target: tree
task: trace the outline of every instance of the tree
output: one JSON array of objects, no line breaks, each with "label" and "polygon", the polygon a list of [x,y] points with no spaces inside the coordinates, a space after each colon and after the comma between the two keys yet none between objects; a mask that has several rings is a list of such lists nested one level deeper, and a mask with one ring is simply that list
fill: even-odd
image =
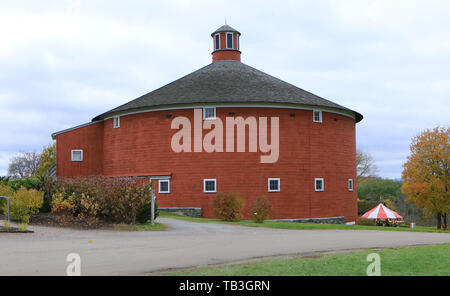
[{"label": "tree", "polygon": [[41,154],[39,167],[37,169],[35,174],[39,176],[45,176],[48,171],[54,166],[56,165],[56,142],[52,143],[54,144],[49,144],[48,146],[44,148]]},{"label": "tree", "polygon": [[435,214],[437,218],[437,228],[440,229],[441,225],[441,216],[444,220],[444,224],[446,224],[446,217],[450,210],[450,195],[449,191],[450,183],[450,175],[449,170],[450,166],[450,128],[437,127],[433,129],[425,131],[413,138],[410,148],[411,153],[403,167],[402,180],[403,178],[402,192],[408,195],[408,200],[427,210],[430,214]]},{"label": "tree", "polygon": [[357,168],[357,179],[360,180],[362,179],[360,178],[375,177],[378,170],[377,166],[376,165],[373,160],[372,156],[368,153],[364,152],[360,150],[357,150],[356,154]]},{"label": "tree", "polygon": [[8,168],[8,175],[14,177],[19,178],[32,177],[35,173],[40,164],[41,156],[38,152],[21,152],[12,158]]}]

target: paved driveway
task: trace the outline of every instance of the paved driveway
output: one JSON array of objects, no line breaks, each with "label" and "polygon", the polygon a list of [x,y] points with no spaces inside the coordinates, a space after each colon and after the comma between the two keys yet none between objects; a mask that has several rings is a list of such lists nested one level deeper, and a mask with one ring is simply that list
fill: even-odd
[{"label": "paved driveway", "polygon": [[315,230],[287,230],[238,226],[207,223],[197,223],[165,218],[160,218],[159,222],[170,225],[169,231],[153,232],[123,232],[103,230],[91,230],[87,231],[35,226],[29,228],[35,230],[34,234],[0,234],[0,275],[64,275],[67,266],[66,257],[72,251],[81,255],[81,275],[142,275],[174,269],[197,267],[217,264],[245,262],[266,257],[306,255],[316,252],[341,251],[356,249],[444,243],[450,243],[450,235],[439,233],[418,233],[385,231]]}]

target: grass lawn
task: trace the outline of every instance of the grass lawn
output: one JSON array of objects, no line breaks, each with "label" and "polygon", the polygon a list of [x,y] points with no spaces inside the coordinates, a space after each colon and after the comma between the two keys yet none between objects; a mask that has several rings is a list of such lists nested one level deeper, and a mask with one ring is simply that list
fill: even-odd
[{"label": "grass lawn", "polygon": [[425,232],[441,232],[450,234],[450,230],[444,231],[431,227],[417,226],[413,229],[406,227],[388,227],[374,226],[354,225],[332,224],[301,223],[289,222],[280,222],[266,221],[263,223],[256,223],[252,221],[227,222],[216,219],[198,218],[188,217],[160,211],[159,217],[174,218],[187,221],[209,223],[220,223],[253,227],[262,227],[286,229],[316,230],[326,229],[347,230],[373,230],[396,231]]},{"label": "grass lawn", "polygon": [[125,231],[160,231],[165,230],[168,226],[158,223],[155,222],[154,226],[152,227],[150,222],[146,223],[133,225],[127,224],[115,224],[114,226],[114,230]]},{"label": "grass lawn", "polygon": [[272,260],[244,265],[229,266],[199,269],[190,271],[174,273],[169,275],[205,276],[203,275],[214,276],[366,276],[366,270],[370,263],[366,259],[368,254],[373,253],[379,254],[381,259],[381,275],[388,276],[450,276],[450,244],[444,244],[442,245],[418,246],[395,249],[371,250],[367,250],[348,253],[319,255],[315,257],[280,260]]}]

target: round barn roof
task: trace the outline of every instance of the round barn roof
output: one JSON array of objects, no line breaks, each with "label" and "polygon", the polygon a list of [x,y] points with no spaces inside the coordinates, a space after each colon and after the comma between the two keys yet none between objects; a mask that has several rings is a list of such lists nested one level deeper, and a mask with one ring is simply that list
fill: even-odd
[{"label": "round barn roof", "polygon": [[357,123],[364,117],[359,113],[320,97],[258,70],[238,61],[222,60],[208,65],[192,73],[162,87],[96,117],[91,121],[97,121],[116,115],[143,111],[156,108],[205,104],[244,104],[288,106],[295,106],[312,108],[317,107],[339,111],[353,115]]}]

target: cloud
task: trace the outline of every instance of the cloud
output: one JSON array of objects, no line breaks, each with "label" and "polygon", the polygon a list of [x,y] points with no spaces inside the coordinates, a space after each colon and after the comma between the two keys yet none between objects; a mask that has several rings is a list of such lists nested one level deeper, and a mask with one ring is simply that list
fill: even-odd
[{"label": "cloud", "polygon": [[387,177],[400,177],[403,162],[408,154],[410,139],[421,130],[439,125],[448,125],[450,82],[450,19],[446,16],[450,8],[450,2],[444,0],[416,1],[313,0],[301,1],[126,1],[29,1],[0,1],[0,127],[0,175],[6,172],[9,159],[15,152],[39,150],[51,141],[50,133],[87,122],[97,115],[157,88],[210,63],[212,46],[209,34],[226,21],[242,33],[241,44],[243,62],[321,96],[362,113],[365,119],[357,125],[357,147],[372,154],[380,169],[380,175]]}]

